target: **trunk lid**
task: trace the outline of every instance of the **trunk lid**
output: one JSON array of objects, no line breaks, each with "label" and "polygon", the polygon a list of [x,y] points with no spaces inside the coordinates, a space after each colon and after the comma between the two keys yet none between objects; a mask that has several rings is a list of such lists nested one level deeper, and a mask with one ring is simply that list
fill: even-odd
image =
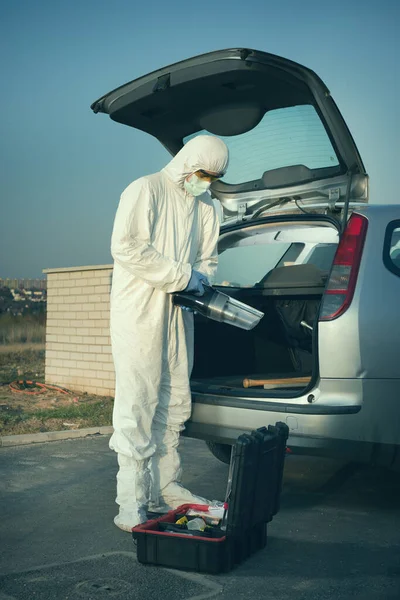
[{"label": "trunk lid", "polygon": [[213,52],[176,63],[130,82],[103,96],[92,104],[91,110],[108,114],[113,120],[144,131],[156,137],[172,154],[176,154],[187,141],[197,135],[206,133],[222,137],[230,149],[230,166],[223,180],[212,185],[212,195],[221,202],[225,219],[238,220],[257,218],[265,213],[341,213],[345,223],[350,204],[368,202],[368,177],[350,131],[323,81],[311,70],[290,60],[260,51],[239,48]]}]

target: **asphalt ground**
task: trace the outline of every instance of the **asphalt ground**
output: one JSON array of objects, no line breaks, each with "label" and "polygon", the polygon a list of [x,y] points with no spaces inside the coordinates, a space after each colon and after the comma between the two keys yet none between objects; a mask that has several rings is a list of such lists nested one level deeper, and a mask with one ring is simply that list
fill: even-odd
[{"label": "asphalt ground", "polygon": [[[0,515],[0,600],[103,600],[148,600],[197,600],[214,597],[219,599],[328,600],[332,599],[393,600],[400,598],[400,475],[385,470],[318,458],[289,456],[286,461],[281,510],[269,526],[267,546],[231,572],[214,576],[204,575],[141,565],[137,562],[135,547],[130,534],[122,532],[112,523],[118,505],[114,504],[115,492],[116,457],[108,448],[108,436],[95,437],[5,448],[0,449]],[[223,498],[227,481],[228,467],[213,457],[203,442],[185,439],[182,443],[184,484],[196,493],[209,498]]]}]

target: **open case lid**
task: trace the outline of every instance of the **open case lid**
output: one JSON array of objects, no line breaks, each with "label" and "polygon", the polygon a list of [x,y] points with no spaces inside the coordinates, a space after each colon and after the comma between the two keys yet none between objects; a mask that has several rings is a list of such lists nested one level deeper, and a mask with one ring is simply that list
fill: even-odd
[{"label": "open case lid", "polygon": [[228,503],[227,535],[239,538],[255,526],[269,522],[278,510],[287,440],[289,432],[288,426],[283,423],[278,423],[274,426],[264,427],[258,429],[250,434],[243,434],[239,437],[232,450],[231,464],[232,468],[232,484],[230,496]]}]

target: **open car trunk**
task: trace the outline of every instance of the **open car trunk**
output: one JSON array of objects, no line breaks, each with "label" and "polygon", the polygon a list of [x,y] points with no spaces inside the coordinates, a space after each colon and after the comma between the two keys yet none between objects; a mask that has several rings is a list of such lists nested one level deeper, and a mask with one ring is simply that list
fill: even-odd
[{"label": "open car trunk", "polygon": [[[262,391],[269,396],[288,390],[301,393],[317,373],[315,356],[318,351],[316,338],[313,334],[317,324],[320,303],[323,295],[339,237],[331,221],[312,221],[298,218],[290,221],[270,222],[244,228],[233,228],[220,239],[220,263],[217,275],[217,289],[263,312],[264,316],[253,330],[247,331],[208,319],[199,315],[195,315],[195,358],[192,379],[192,389],[220,393],[242,392],[246,395]],[[233,272],[235,281],[229,276]]]},{"label": "open car trunk", "polygon": [[[255,393],[253,388],[247,389],[242,385],[245,378],[258,379],[317,376],[315,365],[318,348],[309,326],[314,326],[338,239],[338,229],[344,230],[352,206],[368,203],[368,176],[352,136],[327,87],[316,73],[304,66],[284,58],[250,48],[231,48],[201,55],[170,65],[126,83],[96,100],[91,107],[94,112],[108,114],[112,120],[154,135],[174,155],[190,140],[199,135],[215,135],[223,139],[229,149],[230,160],[227,172],[211,186],[211,196],[219,202],[224,221],[219,246],[220,263],[216,287],[266,313],[257,328],[248,332],[197,317],[195,324],[195,361],[193,375],[193,388],[218,388],[218,393]],[[292,384],[280,383],[277,388],[260,391],[271,394]]]},{"label": "open car trunk", "polygon": [[[313,326],[319,307],[319,299],[299,296],[287,298],[262,298],[255,296],[245,298],[246,303],[264,312],[265,316],[257,327],[249,332],[197,316],[196,327],[195,364],[193,374],[193,380],[226,389],[234,388],[239,389],[256,386],[256,381],[284,379],[281,381],[275,381],[264,384],[267,389],[294,387],[304,388],[306,382],[296,381],[300,377],[312,377],[312,331],[301,325],[302,320]],[[243,301],[245,299],[238,294],[234,296]],[[245,379],[251,379],[254,383],[248,384]],[[289,380],[294,377],[295,385]]]}]

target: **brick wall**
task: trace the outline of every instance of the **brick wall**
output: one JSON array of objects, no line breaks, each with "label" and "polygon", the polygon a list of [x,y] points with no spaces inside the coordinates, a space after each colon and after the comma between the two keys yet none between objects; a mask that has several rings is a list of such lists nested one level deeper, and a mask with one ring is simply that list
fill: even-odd
[{"label": "brick wall", "polygon": [[102,395],[114,395],[115,378],[111,351],[109,331],[109,297],[111,285],[112,265],[62,269],[48,269],[44,271],[47,275],[47,313],[45,382],[58,384],[73,390]]}]

